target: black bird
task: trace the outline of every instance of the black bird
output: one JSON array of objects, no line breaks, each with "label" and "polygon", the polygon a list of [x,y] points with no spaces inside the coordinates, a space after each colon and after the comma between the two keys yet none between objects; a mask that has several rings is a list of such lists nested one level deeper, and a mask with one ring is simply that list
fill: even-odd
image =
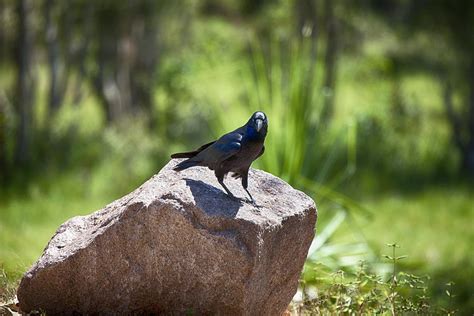
[{"label": "black bird", "polygon": [[231,132],[224,135],[217,140],[206,144],[194,151],[182,153],[174,153],[170,158],[190,158],[173,167],[175,171],[181,171],[194,166],[205,166],[214,171],[217,179],[229,196],[233,197],[233,195],[223,182],[225,175],[229,172],[233,172],[233,178],[241,178],[243,187],[249,196],[252,202],[254,202],[253,198],[247,189],[248,185],[248,173],[251,163],[263,154],[265,149],[264,142],[267,133],[268,123],[267,116],[262,112],[256,111],[245,125]]}]

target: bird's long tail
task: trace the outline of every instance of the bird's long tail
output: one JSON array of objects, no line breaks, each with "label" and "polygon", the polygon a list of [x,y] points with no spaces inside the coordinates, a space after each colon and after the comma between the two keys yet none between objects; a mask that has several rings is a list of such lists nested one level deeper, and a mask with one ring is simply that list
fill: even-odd
[{"label": "bird's long tail", "polygon": [[195,156],[200,152],[198,151],[194,151],[190,152],[176,153],[171,155],[171,158],[191,158]]},{"label": "bird's long tail", "polygon": [[188,160],[183,161],[176,165],[173,169],[175,171],[181,171],[191,167],[198,166],[199,164],[199,162],[191,159],[186,159]]},{"label": "bird's long tail", "polygon": [[208,143],[203,145],[197,149],[198,150],[188,152],[176,153],[171,155],[171,158],[190,158],[194,157],[202,151],[209,147],[210,146],[216,142],[214,141]]}]

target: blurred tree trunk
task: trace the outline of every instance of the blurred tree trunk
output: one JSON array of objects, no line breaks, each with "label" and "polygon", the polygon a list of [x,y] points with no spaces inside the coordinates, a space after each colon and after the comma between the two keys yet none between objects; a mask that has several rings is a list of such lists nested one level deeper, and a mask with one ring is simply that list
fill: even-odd
[{"label": "blurred tree trunk", "polygon": [[98,11],[98,16],[94,17],[97,23],[95,32],[98,32],[98,49],[96,57],[98,70],[93,79],[95,90],[103,106],[107,123],[112,123],[120,117],[122,112],[122,106],[119,89],[115,80],[118,65],[117,58],[118,33],[120,26],[120,22],[119,9],[112,7],[108,7]]},{"label": "blurred tree trunk", "polygon": [[[4,91],[0,90],[0,184],[4,184],[5,182],[7,168],[6,145],[6,115],[5,106],[3,100],[3,92]],[[3,27],[0,30],[0,63],[3,63],[6,58],[6,32]],[[6,5],[5,5],[4,1],[0,1],[0,25],[5,25],[5,17],[4,17]]]},{"label": "blurred tree trunk", "polygon": [[310,72],[312,73],[316,60],[317,56],[317,40],[318,36],[317,31],[318,31],[317,26],[318,19],[317,14],[317,8],[318,0],[296,0],[295,4],[297,23],[297,33],[300,38],[309,37],[311,40],[311,59]]},{"label": "blurred tree trunk", "polygon": [[474,177],[474,56],[471,56],[470,66],[468,72],[468,83],[469,87],[468,106],[468,136],[466,153],[464,159],[464,167],[468,170],[470,174]]},{"label": "blurred tree trunk", "polygon": [[453,90],[451,85],[448,81],[444,83],[444,104],[449,123],[450,123],[453,134],[454,143],[461,154],[462,163],[461,168],[463,171],[467,171],[471,176],[474,176],[474,62],[472,62],[467,73],[468,77],[469,93],[465,101],[465,106],[466,112],[462,113],[456,112],[453,103]]},{"label": "blurred tree trunk", "polygon": [[149,8],[145,5],[140,15],[135,18],[135,26],[132,31],[136,40],[135,47],[136,53],[130,75],[134,78],[131,82],[132,101],[138,111],[149,114],[153,112],[153,90],[155,82],[155,77],[157,66],[159,62],[160,51],[157,36],[159,29],[156,17],[152,14],[153,8]]},{"label": "blurred tree trunk", "polygon": [[6,108],[5,99],[3,95],[3,91],[0,90],[0,184],[6,183],[6,179],[8,176],[7,172],[8,170],[7,165],[7,161],[6,138]]},{"label": "blurred tree trunk", "polygon": [[297,34],[301,37],[310,37],[314,40],[318,39],[317,38],[317,0],[296,0],[295,7],[296,11],[297,23]]},{"label": "blurred tree trunk", "polygon": [[[0,62],[2,62],[7,59],[7,45],[6,36],[7,30],[6,32],[5,27],[0,27]],[[6,6],[5,1],[0,1],[0,25],[4,26],[6,23],[5,18],[6,20]]]},{"label": "blurred tree trunk", "polygon": [[94,32],[93,31],[94,23],[93,19],[94,15],[93,16],[94,2],[87,2],[87,5],[83,8],[76,11],[81,16],[85,16],[77,26],[80,40],[76,50],[74,52],[70,57],[73,65],[77,70],[77,76],[74,83],[73,92],[73,105],[78,105],[82,99],[83,95],[82,90],[83,81],[85,81],[87,76],[87,71],[86,62],[88,54],[93,37]]},{"label": "blurred tree trunk", "polygon": [[[62,10],[63,2],[58,2],[54,0],[45,0],[44,5],[45,27],[46,48],[48,65],[49,79],[49,87],[47,117],[50,119],[59,109],[62,103],[66,91],[67,83],[69,77],[66,70],[66,66],[63,60],[63,54],[61,54],[58,25],[62,25],[61,29],[63,36],[64,42],[69,44],[72,42],[69,37],[70,25],[70,14],[69,10]],[[57,15],[61,16],[62,20],[58,20]]]},{"label": "blurred tree trunk", "polygon": [[114,9],[99,12],[97,31],[99,35],[97,56],[98,70],[93,76],[94,87],[104,107],[107,122],[111,123],[121,118],[124,114],[133,113],[145,113],[148,118],[152,112],[153,97],[153,90],[158,59],[157,26],[156,10],[158,9],[153,2],[143,2],[138,4],[127,4],[127,10]]},{"label": "blurred tree trunk", "polygon": [[57,41],[57,34],[58,32],[57,27],[53,20],[53,9],[55,4],[55,0],[45,0],[45,6],[44,10],[45,16],[45,33],[46,39],[47,55],[49,70],[49,79],[50,77],[49,86],[49,92],[48,113],[54,113],[58,109],[60,102],[59,89],[58,85],[59,69],[59,45]]},{"label": "blurred tree trunk", "polygon": [[14,159],[15,164],[19,165],[23,165],[30,160],[32,119],[34,99],[35,82],[34,74],[32,70],[33,40],[33,28],[31,21],[32,1],[28,0],[19,0],[17,6],[18,29],[16,47],[15,46],[17,73],[15,103],[18,119],[19,120],[16,135],[16,143]]},{"label": "blurred tree trunk", "polygon": [[452,100],[453,98],[453,90],[450,82],[448,81],[444,83],[444,91],[443,95],[444,99],[444,104],[447,116],[453,132],[453,138],[455,145],[461,150],[463,157],[464,155],[465,148],[462,135],[462,120],[460,116],[455,112]]},{"label": "blurred tree trunk", "polygon": [[334,0],[325,0],[324,5],[324,23],[326,31],[326,45],[324,66],[325,66],[323,83],[324,95],[324,102],[321,114],[321,118],[323,122],[328,122],[332,117],[334,110],[335,85],[337,52],[338,45],[337,30],[337,21],[334,14]]}]

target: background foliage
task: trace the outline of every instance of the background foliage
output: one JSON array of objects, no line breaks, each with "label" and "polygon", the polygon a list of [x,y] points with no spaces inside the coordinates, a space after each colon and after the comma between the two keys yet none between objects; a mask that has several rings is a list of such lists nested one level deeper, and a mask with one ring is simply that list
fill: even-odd
[{"label": "background foliage", "polygon": [[[473,247],[474,193],[474,2],[467,0],[395,1],[294,0],[290,1],[212,0],[159,1],[5,0],[0,2],[0,183],[0,295],[5,295],[37,257],[59,224],[72,216],[86,214],[127,193],[160,169],[172,152],[192,148],[242,124],[254,110],[264,110],[269,116],[270,126],[265,155],[254,165],[277,175],[311,195],[318,202],[319,216],[317,238],[312,245],[303,276],[305,286],[321,290],[320,296],[343,295],[350,288],[369,278],[358,267],[362,258],[371,272],[386,279],[388,291],[392,285],[386,260],[380,259],[388,243],[396,241],[408,257],[397,264],[407,272],[431,276],[426,282],[426,296],[445,310],[472,314],[474,261],[470,251]],[[333,278],[318,277],[341,270],[353,276],[349,287],[339,288]],[[312,301],[316,308],[331,308]]]}]

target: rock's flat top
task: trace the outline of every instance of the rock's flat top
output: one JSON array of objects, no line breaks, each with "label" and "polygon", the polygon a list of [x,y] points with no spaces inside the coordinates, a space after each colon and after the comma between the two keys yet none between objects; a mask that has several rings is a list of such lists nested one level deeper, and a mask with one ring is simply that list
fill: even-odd
[{"label": "rock's flat top", "polygon": [[199,167],[188,169],[179,173],[171,170],[178,161],[174,160],[167,164],[160,172],[131,193],[88,216],[75,217],[60,226],[38,261],[25,275],[18,291],[20,306],[24,311],[40,308],[50,313],[141,312],[170,313],[184,313],[188,311],[217,314],[263,314],[272,315],[283,311],[296,291],[297,281],[313,236],[316,217],[316,209],[313,201],[303,193],[292,188],[280,179],[262,171],[251,169],[249,175],[249,190],[256,201],[256,205],[249,202],[239,180],[227,177],[225,183],[238,199],[228,197],[220,186],[211,170]]},{"label": "rock's flat top", "polygon": [[212,171],[204,167],[190,168],[179,173],[171,170],[176,164],[175,160],[166,165],[159,174],[150,179],[146,184],[138,189],[143,191],[139,198],[131,201],[150,203],[161,197],[178,201],[185,204],[194,204],[204,211],[206,216],[222,218],[235,218],[245,220],[264,225],[280,225],[285,218],[302,214],[307,208],[315,208],[314,202],[304,193],[294,189],[280,179],[264,171],[251,169],[249,173],[249,190],[256,202],[256,206],[249,202],[246,194],[241,185],[240,180],[227,177],[224,181],[228,187],[239,200],[228,197],[218,182]]}]

